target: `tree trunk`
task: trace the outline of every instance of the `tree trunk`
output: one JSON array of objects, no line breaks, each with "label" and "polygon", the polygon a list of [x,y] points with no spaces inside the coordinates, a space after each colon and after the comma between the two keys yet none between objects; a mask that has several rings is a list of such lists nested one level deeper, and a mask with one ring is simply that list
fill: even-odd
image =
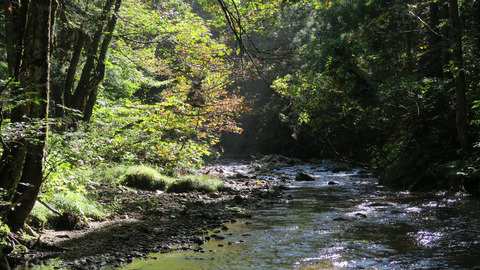
[{"label": "tree trunk", "polygon": [[465,74],[463,63],[462,41],[461,24],[458,12],[458,5],[457,0],[450,0],[451,31],[452,53],[453,63],[454,65],[452,69],[455,81],[456,105],[456,121],[458,138],[463,151],[468,151],[471,149],[467,115],[466,93]]},{"label": "tree trunk", "polygon": [[429,63],[427,67],[427,72],[426,72],[429,76],[441,78],[443,74],[442,55],[442,38],[439,31],[438,27],[439,23],[439,12],[438,3],[433,1],[429,3],[430,15],[430,21],[431,29],[429,32],[429,39],[430,47],[428,56],[429,58]]},{"label": "tree trunk", "polygon": [[17,46],[22,44],[23,36],[25,28],[26,19],[29,3],[25,1],[22,2],[18,0],[14,0],[10,1],[5,1],[5,7],[4,5],[5,15],[5,26],[6,40],[7,56],[8,72],[10,77],[15,77],[18,79],[21,67],[22,50],[22,46]]},{"label": "tree trunk", "polygon": [[2,194],[3,200],[8,201],[12,199],[14,192],[20,180],[21,175],[26,155],[26,140],[22,139],[8,143],[7,149],[4,149],[0,162],[0,188],[4,189],[4,194]]},{"label": "tree trunk", "polygon": [[[89,121],[91,114],[97,95],[98,87],[104,77],[105,71],[105,64],[106,54],[111,41],[113,32],[116,24],[116,15],[121,5],[121,0],[108,0],[105,4],[101,15],[98,20],[98,24],[93,37],[86,47],[87,59],[82,70],[81,76],[74,93],[67,106],[74,108],[84,113],[84,118],[82,120]],[[103,36],[103,41],[101,45],[100,52],[98,50],[102,37]],[[115,10],[112,12],[112,7]]]},{"label": "tree trunk", "polygon": [[85,107],[84,112],[84,121],[89,121],[92,115],[94,106],[98,95],[98,87],[105,75],[105,70],[106,66],[105,62],[108,49],[112,39],[114,30],[117,22],[116,14],[119,10],[121,4],[121,0],[116,0],[114,13],[110,19],[107,25],[105,37],[104,37],[100,51],[96,68],[96,78],[95,82],[91,86],[92,88]]},{"label": "tree trunk", "polygon": [[[28,113],[28,104],[21,101],[26,98],[28,92],[17,84],[21,81],[25,74],[25,69],[21,61],[23,52],[22,48],[25,29],[25,25],[29,3],[21,3],[18,1],[5,1],[4,5],[7,60],[8,68],[8,74],[13,80],[11,94],[11,98],[16,101],[18,105],[11,111],[11,123],[18,123],[22,126],[20,123],[24,121],[23,116]],[[0,159],[0,188],[5,189],[2,195],[4,200],[9,201],[11,198],[20,180],[22,170],[26,154],[26,147],[27,141],[22,136],[18,136],[14,139],[6,143],[4,151]],[[16,132],[23,133],[22,129],[18,127]]]},{"label": "tree trunk", "polygon": [[77,33],[78,35],[70,63],[67,73],[65,82],[64,95],[64,104],[71,104],[73,95],[74,86],[75,78],[80,60],[81,54],[83,50],[85,42],[87,35],[83,31],[83,29],[78,29]]},{"label": "tree trunk", "polygon": [[474,53],[478,56],[480,53],[480,0],[475,0],[474,3],[474,16],[475,38],[475,46],[476,52]]},{"label": "tree trunk", "polygon": [[22,171],[21,180],[17,187],[17,191],[13,200],[12,209],[7,216],[7,223],[12,230],[17,230],[23,227],[25,221],[34,205],[43,180],[43,167],[44,149],[46,145],[48,130],[47,120],[48,116],[50,75],[50,66],[51,48],[53,33],[53,25],[56,6],[54,0],[32,0],[28,5],[27,22],[23,44],[22,67],[23,72],[20,80],[22,87],[32,93],[31,100],[26,100],[30,107],[27,116],[31,124],[30,128],[35,130],[34,135],[26,140],[30,140],[26,146],[26,156]]}]

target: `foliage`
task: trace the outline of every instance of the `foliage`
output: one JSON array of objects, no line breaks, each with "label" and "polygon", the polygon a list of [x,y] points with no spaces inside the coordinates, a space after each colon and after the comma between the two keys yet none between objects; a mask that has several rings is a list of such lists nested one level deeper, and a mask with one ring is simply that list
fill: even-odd
[{"label": "foliage", "polygon": [[[405,5],[398,2],[368,1],[330,1],[327,6],[303,1],[294,1],[291,6],[309,6],[311,9],[303,9],[304,19],[300,20],[301,28],[293,39],[300,48],[287,74],[276,78],[271,86],[289,101],[289,107],[281,115],[297,135],[310,137],[308,144],[320,144],[336,156],[351,162],[356,162],[376,170],[380,173],[382,183],[393,186],[419,188],[432,188],[436,186],[457,186],[435,173],[436,169],[464,157],[459,156],[459,143],[455,123],[455,101],[450,98],[456,94],[453,76],[453,60],[449,54],[451,47],[447,40],[451,23],[446,2],[423,2],[416,5]],[[476,34],[464,33],[464,46],[467,50],[465,70],[469,86],[467,95],[472,124],[477,120],[476,106],[478,79],[470,60],[479,56],[470,49],[478,46],[478,39],[474,38]],[[463,18],[469,24],[476,20],[467,12],[469,4],[460,5]],[[458,164],[445,174],[456,174],[462,166]],[[470,130],[478,140],[478,127],[470,124]]]},{"label": "foliage", "polygon": [[92,176],[94,181],[98,183],[104,183],[112,185],[116,185],[120,184],[121,180],[122,180],[124,175],[128,172],[130,166],[126,165],[116,164],[110,165],[106,164],[104,165],[100,165],[95,168],[96,173]]},{"label": "foliage", "polygon": [[[198,168],[206,156],[212,155],[221,137],[240,142],[238,151],[269,153],[300,153],[305,156],[328,153],[344,160],[358,163],[378,171],[381,183],[406,188],[463,187],[478,191],[478,149],[474,147],[471,152],[460,151],[455,116],[458,60],[451,53],[457,49],[450,34],[453,24],[447,1],[431,1],[408,4],[401,1],[363,0],[333,1],[262,1],[225,0],[213,1],[152,0],[142,1],[124,0],[115,2],[120,9],[114,12],[113,1],[62,1],[59,6],[55,46],[52,51],[52,88],[55,118],[24,117],[18,106],[43,104],[47,98],[36,97],[24,89],[16,77],[9,78],[7,42],[2,40],[0,66],[0,118],[1,154],[7,159],[10,146],[43,134],[47,124],[52,127],[48,142],[41,198],[55,207],[97,218],[103,213],[97,204],[89,205],[87,187],[94,182],[120,184],[124,176],[126,184],[175,192],[195,190],[210,192],[222,186],[221,181],[197,176],[185,176],[175,180],[162,176],[159,172],[175,177]],[[461,40],[472,145],[478,147],[480,94],[480,71],[478,66],[480,21],[473,10],[480,10],[477,2],[458,0],[463,30]],[[95,88],[90,97],[97,101],[88,122],[79,121],[82,111],[64,107],[68,91],[78,88],[83,75]],[[247,141],[224,133],[242,133],[237,117],[247,111],[243,93],[256,112],[244,118]],[[44,206],[37,205],[32,213],[44,222],[50,213]],[[104,29],[106,21],[117,23],[112,32]],[[91,73],[84,73],[87,63],[93,63]],[[0,170],[6,170],[9,165],[1,159]],[[6,25],[8,11],[0,20],[0,24]],[[248,79],[250,84],[243,89],[237,88]]]},{"label": "foliage", "polygon": [[[79,192],[65,191],[61,191],[50,195],[48,194],[42,194],[43,201],[51,207],[64,213],[75,213],[82,217],[98,220],[104,216],[105,212],[102,206],[97,202],[87,197],[83,194]],[[36,203],[30,215],[43,226],[44,225],[58,217],[57,214],[53,212],[42,204]]]}]

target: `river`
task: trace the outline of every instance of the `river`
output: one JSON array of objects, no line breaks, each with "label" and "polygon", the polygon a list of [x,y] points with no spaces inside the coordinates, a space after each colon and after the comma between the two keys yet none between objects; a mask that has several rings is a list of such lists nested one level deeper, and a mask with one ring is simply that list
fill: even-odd
[{"label": "river", "polygon": [[[480,269],[480,200],[470,197],[463,193],[447,192],[424,193],[392,190],[377,184],[377,180],[362,170],[355,168],[333,173],[329,168],[331,164],[324,162],[319,164],[304,164],[283,166],[272,170],[268,175],[256,175],[258,180],[281,181],[288,187],[278,199],[264,202],[252,212],[252,218],[228,223],[225,229],[210,233],[220,237],[204,244],[196,250],[177,251],[167,254],[151,254],[147,260],[138,260],[123,269],[402,269]],[[249,174],[251,168],[241,162],[222,166],[222,172]],[[295,175],[301,171],[314,177],[314,181],[294,181]]]}]

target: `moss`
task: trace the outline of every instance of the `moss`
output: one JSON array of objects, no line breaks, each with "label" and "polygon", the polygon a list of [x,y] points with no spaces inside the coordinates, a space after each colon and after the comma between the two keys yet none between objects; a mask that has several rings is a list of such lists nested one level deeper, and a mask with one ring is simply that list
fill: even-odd
[{"label": "moss", "polygon": [[12,247],[8,244],[7,238],[10,233],[10,228],[1,221],[0,222],[0,269],[10,269],[8,261],[6,255],[7,255],[12,251]]},{"label": "moss", "polygon": [[51,202],[51,206],[58,210],[62,212],[68,212],[75,213],[79,215],[95,219],[97,220],[104,216],[104,212],[100,204],[95,201],[89,199],[80,193],[67,192],[65,193],[57,194],[52,198]]},{"label": "moss", "polygon": [[0,239],[2,239],[2,240],[7,237],[10,233],[10,230],[8,226],[1,221],[0,222]]},{"label": "moss", "polygon": [[[67,191],[55,194],[48,198],[44,198],[45,202],[58,211],[64,213],[74,213],[80,216],[93,219],[98,220],[105,215],[103,208],[99,203],[86,197],[82,193]],[[54,224],[58,218],[58,215],[54,213],[43,205],[39,203],[36,203],[31,213],[31,223],[34,227],[43,228],[43,225]]]},{"label": "moss", "polygon": [[206,193],[215,191],[224,187],[223,182],[219,179],[214,178],[207,176],[192,175],[189,175],[178,178],[168,189],[168,192],[180,193],[194,191],[204,192]]},{"label": "moss", "polygon": [[48,209],[43,205],[37,202],[31,212],[30,215],[35,223],[39,223],[34,225],[36,227],[41,227],[46,224],[47,224],[49,218],[53,215],[52,211]]},{"label": "moss", "polygon": [[173,181],[173,179],[167,176],[162,175],[156,170],[150,167],[144,166],[134,166],[129,168],[126,174],[125,174],[121,183],[129,187],[146,190],[166,190]]}]

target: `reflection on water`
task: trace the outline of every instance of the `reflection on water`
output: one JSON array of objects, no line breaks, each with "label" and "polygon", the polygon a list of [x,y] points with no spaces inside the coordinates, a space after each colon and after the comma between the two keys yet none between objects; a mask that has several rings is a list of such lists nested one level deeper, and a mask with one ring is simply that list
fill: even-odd
[{"label": "reflection on water", "polygon": [[377,185],[375,179],[352,171],[348,173],[333,173],[311,166],[287,167],[277,171],[278,174],[292,176],[298,171],[306,171],[315,176],[315,182],[289,182],[290,188],[275,202],[255,211],[252,219],[227,224],[228,231],[220,233],[226,239],[209,241],[202,246],[203,252],[181,251],[168,254],[152,254],[153,259],[137,261],[124,269],[469,269],[480,265],[480,201],[457,194],[448,195],[444,193],[433,194],[425,193],[396,192]]}]

